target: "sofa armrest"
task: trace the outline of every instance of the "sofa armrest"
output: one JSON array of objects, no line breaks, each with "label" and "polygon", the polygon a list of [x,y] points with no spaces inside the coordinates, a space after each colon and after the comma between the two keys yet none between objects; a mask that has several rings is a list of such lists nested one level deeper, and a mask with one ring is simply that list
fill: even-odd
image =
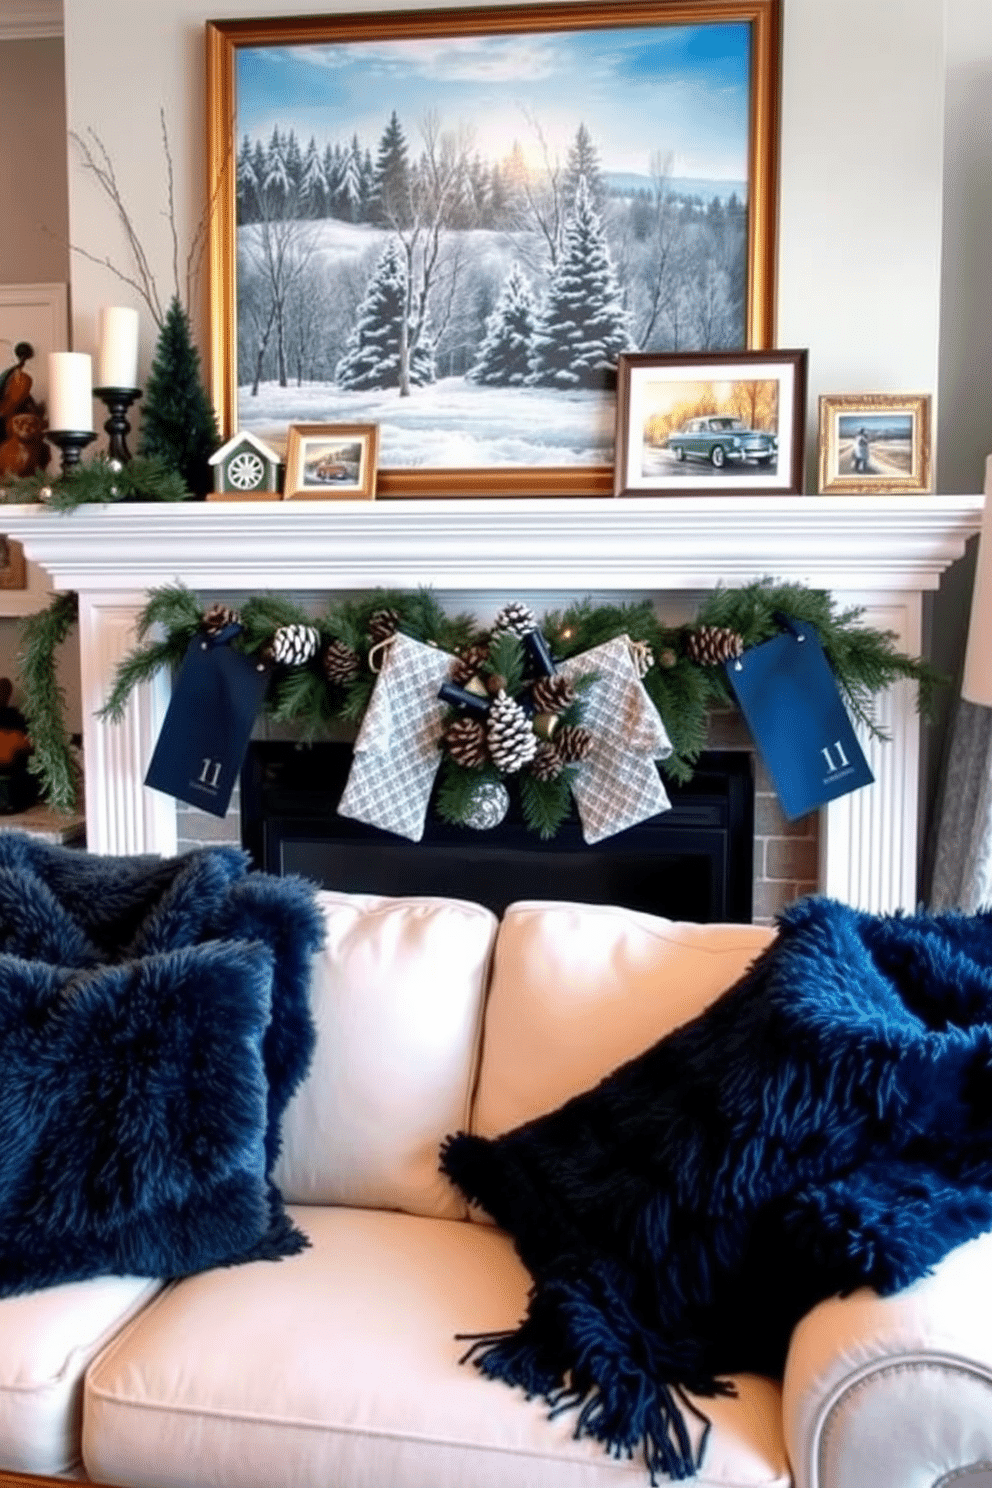
[{"label": "sofa armrest", "polygon": [[785,1370],[783,1396],[784,1433],[796,1488],[863,1488],[872,1483],[891,1488],[917,1488],[944,1483],[945,1475],[992,1465],[992,1236],[989,1232],[955,1249],[926,1277],[893,1296],[881,1297],[867,1289],[817,1305],[800,1323],[793,1334]]}]

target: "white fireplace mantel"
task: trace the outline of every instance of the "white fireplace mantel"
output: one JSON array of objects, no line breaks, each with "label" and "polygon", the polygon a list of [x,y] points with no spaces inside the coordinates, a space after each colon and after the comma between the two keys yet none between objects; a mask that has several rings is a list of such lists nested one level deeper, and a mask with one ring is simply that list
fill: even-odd
[{"label": "white fireplace mantel", "polygon": [[[86,506],[65,515],[43,507],[5,506],[3,527],[49,575],[55,590],[77,590],[80,602],[80,650],[88,844],[104,853],[174,852],[176,839],[174,803],[141,783],[169,696],[164,677],[135,693],[121,725],[97,718],[119,662],[135,644],[135,623],[148,590],[177,580],[198,591],[326,591],[427,585],[441,593],[493,591],[505,599],[527,590],[576,599],[595,591],[625,591],[662,596],[771,577],[831,590],[839,603],[864,606],[866,623],[891,631],[900,650],[917,655],[922,645],[922,599],[981,526],[982,496],[701,497],[697,498],[422,500],[386,502],[236,502]],[[866,745],[876,784],[832,804],[824,813],[820,883],[823,891],[872,910],[915,904],[919,728],[912,688],[900,683],[879,700],[878,716],[891,741]]]}]

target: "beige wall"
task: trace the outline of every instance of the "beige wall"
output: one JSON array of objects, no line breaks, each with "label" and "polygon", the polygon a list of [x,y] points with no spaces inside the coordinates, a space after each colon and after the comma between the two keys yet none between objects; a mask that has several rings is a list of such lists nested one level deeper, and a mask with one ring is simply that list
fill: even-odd
[{"label": "beige wall", "polygon": [[0,244],[0,283],[67,283],[69,276],[69,254],[67,242],[67,173],[63,43],[59,38],[0,41]]},{"label": "beige wall", "polygon": [[[785,0],[778,343],[810,350],[809,432],[811,448],[820,391],[937,389],[943,140],[944,0],[806,0]],[[138,230],[166,292],[171,285],[170,244],[161,213],[166,200],[158,108],[166,110],[177,168],[181,239],[186,242],[203,205],[203,0],[65,0],[69,127],[97,130],[114,161]],[[103,197],[74,161],[70,170],[70,217],[73,241],[125,264],[127,251]],[[80,350],[93,346],[96,310],[120,295],[109,272],[76,258],[72,269],[76,343]],[[230,0],[209,7],[213,17],[353,9],[291,0]],[[143,356],[150,359],[154,329],[145,322]]]},{"label": "beige wall", "polygon": [[939,381],[941,387],[939,485],[948,492],[982,490],[985,455],[992,450],[992,181],[992,4],[989,0],[948,0],[942,297]]}]

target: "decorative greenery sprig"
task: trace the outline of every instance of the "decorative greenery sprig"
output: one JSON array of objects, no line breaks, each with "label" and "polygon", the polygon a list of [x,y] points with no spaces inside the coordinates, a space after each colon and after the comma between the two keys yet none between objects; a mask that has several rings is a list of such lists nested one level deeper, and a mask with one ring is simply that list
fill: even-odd
[{"label": "decorative greenery sprig", "polygon": [[137,457],[122,465],[102,455],[86,463],[81,462],[66,474],[55,477],[40,471],[30,476],[8,478],[0,492],[0,500],[3,504],[20,503],[43,503],[56,510],[71,511],[81,504],[132,502],[175,502],[193,499],[192,494],[181,477],[160,459]]},{"label": "decorative greenery sprig", "polygon": [[23,623],[18,664],[23,697],[23,710],[33,747],[28,768],[41,782],[43,795],[51,806],[66,812],[74,810],[78,804],[79,776],[65,722],[65,695],[57,677],[56,654],[78,616],[78,601],[74,592],[57,596],[49,607],[31,616]]},{"label": "decorative greenery sprig", "polygon": [[[862,608],[836,609],[829,593],[763,579],[737,589],[719,588],[707,596],[693,621],[673,627],[662,623],[649,602],[596,606],[586,599],[537,622],[554,656],[564,660],[624,633],[651,652],[643,682],[664,723],[674,750],[661,766],[672,779],[687,781],[706,742],[710,708],[734,704],[722,665],[701,664],[691,642],[702,626],[733,632],[749,648],[780,632],[780,613],[814,625],[851,714],[877,737],[885,738],[872,713],[875,696],[897,680],[917,683],[920,708],[929,712],[942,677],[929,664],[898,652],[892,634],[859,625]],[[263,710],[275,722],[297,724],[309,739],[334,727],[358,725],[372,695],[378,667],[373,636],[376,617],[392,611],[397,628],[418,640],[458,654],[490,636],[471,614],[448,615],[430,591],[379,590],[330,603],[316,618],[287,598],[270,595],[249,598],[239,609],[240,633],[231,644],[251,654],[268,649],[281,626],[315,627],[320,638],[316,657],[302,666],[275,666]],[[55,681],[55,651],[75,616],[75,596],[64,595],[25,624],[22,669],[26,715],[35,748],[33,767],[51,804],[71,804],[72,757],[62,718],[64,701]],[[120,720],[133,689],[164,668],[176,668],[205,619],[198,597],[179,583],[153,591],[139,619],[137,648],[121,662],[101,717]],[[528,826],[548,836],[567,812],[573,766],[547,782],[528,776],[519,780],[521,806]],[[488,773],[460,766],[447,757],[438,795],[438,813],[450,820],[463,820],[467,802]],[[520,647],[496,639],[486,664],[515,684]],[[354,658],[354,665],[332,678],[321,660],[332,643]]]},{"label": "decorative greenery sprig", "polygon": [[[706,599],[697,614],[696,625],[730,626],[742,637],[745,647],[757,645],[781,631],[780,613],[814,626],[851,714],[877,739],[888,737],[874,719],[874,697],[895,682],[906,679],[918,685],[918,706],[925,716],[931,714],[938,689],[947,679],[925,661],[911,658],[895,650],[893,634],[857,624],[865,608],[856,606],[838,612],[829,593],[792,583],[777,583],[767,578],[737,589],[716,588]],[[725,701],[733,701],[722,668],[713,668],[713,678]]]}]

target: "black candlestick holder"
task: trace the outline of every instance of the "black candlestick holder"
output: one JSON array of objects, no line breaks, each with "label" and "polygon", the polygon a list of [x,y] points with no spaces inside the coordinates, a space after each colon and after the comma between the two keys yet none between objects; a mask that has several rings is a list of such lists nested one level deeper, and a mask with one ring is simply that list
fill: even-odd
[{"label": "black candlestick holder", "polygon": [[47,430],[44,435],[50,442],[58,446],[61,452],[61,473],[63,477],[69,474],[74,467],[79,464],[82,450],[97,438],[96,431]]},{"label": "black candlestick holder", "polygon": [[110,418],[104,423],[104,429],[109,437],[108,457],[112,460],[116,460],[123,464],[128,463],[132,457],[126,442],[126,437],[132,428],[126,416],[130,405],[141,397],[141,390],[136,388],[98,387],[93,390],[95,396],[99,397],[110,413]]}]

